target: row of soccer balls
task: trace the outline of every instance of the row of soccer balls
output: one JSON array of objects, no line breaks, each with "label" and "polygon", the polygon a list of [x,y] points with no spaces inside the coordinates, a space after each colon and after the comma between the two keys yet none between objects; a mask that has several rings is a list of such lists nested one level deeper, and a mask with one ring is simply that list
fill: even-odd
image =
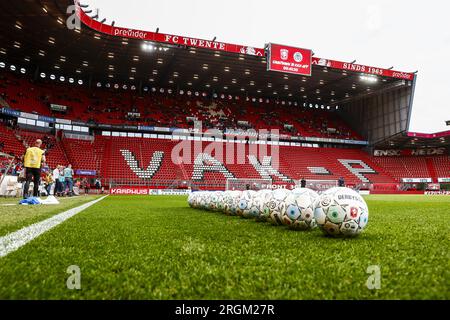
[{"label": "row of soccer balls", "polygon": [[317,226],[326,234],[334,236],[354,237],[361,233],[368,223],[368,208],[366,203],[360,195],[352,189],[340,187],[336,187],[327,190],[320,195],[314,191],[306,188],[296,189],[290,191],[285,189],[252,191],[238,191],[194,192],[189,195],[188,200],[189,205],[193,208],[222,212],[228,215],[235,215],[264,222],[269,222],[275,225],[286,225],[293,230],[308,230],[313,229]]}]

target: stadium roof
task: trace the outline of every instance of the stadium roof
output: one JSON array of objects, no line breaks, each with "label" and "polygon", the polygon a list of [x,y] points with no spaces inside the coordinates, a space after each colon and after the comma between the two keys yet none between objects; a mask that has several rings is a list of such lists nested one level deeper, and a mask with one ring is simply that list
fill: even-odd
[{"label": "stadium roof", "polygon": [[405,132],[399,133],[383,141],[376,144],[375,147],[379,149],[405,149],[428,148],[437,148],[444,147],[450,149],[450,131],[441,132],[432,134],[419,133],[411,132]]},{"label": "stadium roof", "polygon": [[[157,33],[113,27],[101,23],[88,16],[89,10],[77,7],[79,16],[82,20],[81,29],[70,30],[66,24],[68,17],[67,10],[74,0],[18,0],[1,3],[0,24],[2,31],[0,35],[0,61],[16,65],[18,70],[23,67],[37,77],[40,73],[55,74],[57,79],[62,75],[66,79],[72,77],[94,85],[98,82],[142,87],[156,87],[202,91],[259,98],[276,98],[317,104],[336,105],[352,99],[401,86],[410,85],[415,78],[413,74],[313,57],[312,77],[268,71],[263,49],[221,43],[216,41],[207,41],[210,48],[201,48],[202,40],[182,37],[189,46],[175,42],[173,36]],[[170,41],[166,41],[168,36],[172,37]]]}]

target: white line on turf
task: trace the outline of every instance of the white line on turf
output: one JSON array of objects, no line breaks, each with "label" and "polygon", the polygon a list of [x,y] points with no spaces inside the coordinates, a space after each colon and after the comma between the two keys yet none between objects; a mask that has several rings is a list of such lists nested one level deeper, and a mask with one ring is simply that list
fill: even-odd
[{"label": "white line on turf", "polygon": [[48,219],[35,224],[29,226],[17,231],[9,234],[0,238],[0,258],[5,256],[12,252],[17,250],[39,236],[55,227],[70,218],[82,211],[97,203],[108,196],[105,196],[101,198],[87,203],[80,206],[61,213]]}]

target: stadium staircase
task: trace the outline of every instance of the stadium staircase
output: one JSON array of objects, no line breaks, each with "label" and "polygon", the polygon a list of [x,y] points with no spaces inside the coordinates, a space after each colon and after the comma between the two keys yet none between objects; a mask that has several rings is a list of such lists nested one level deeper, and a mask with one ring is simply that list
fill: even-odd
[{"label": "stadium staircase", "polygon": [[426,163],[426,166],[431,177],[433,182],[437,183],[438,182],[438,178],[432,158],[427,158],[425,159]]}]

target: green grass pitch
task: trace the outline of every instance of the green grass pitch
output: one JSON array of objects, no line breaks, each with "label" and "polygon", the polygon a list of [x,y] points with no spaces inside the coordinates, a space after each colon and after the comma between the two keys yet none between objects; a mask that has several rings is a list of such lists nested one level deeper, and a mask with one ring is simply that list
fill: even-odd
[{"label": "green grass pitch", "polygon": [[[323,236],[320,231],[296,232],[262,223],[188,208],[186,197],[168,196],[154,197],[110,196],[0,260],[0,299],[450,299],[450,258],[449,251],[450,229],[450,197],[400,196],[366,196],[370,212],[368,227],[360,237],[355,239],[334,239]],[[55,209],[31,208],[21,212],[19,207],[0,207],[0,236],[56,214]],[[66,284],[67,268],[72,265],[80,266],[81,273],[81,290],[68,290]],[[366,283],[371,274],[367,273],[368,266],[380,266],[381,289],[368,290]],[[32,210],[45,210],[37,213]]]}]

